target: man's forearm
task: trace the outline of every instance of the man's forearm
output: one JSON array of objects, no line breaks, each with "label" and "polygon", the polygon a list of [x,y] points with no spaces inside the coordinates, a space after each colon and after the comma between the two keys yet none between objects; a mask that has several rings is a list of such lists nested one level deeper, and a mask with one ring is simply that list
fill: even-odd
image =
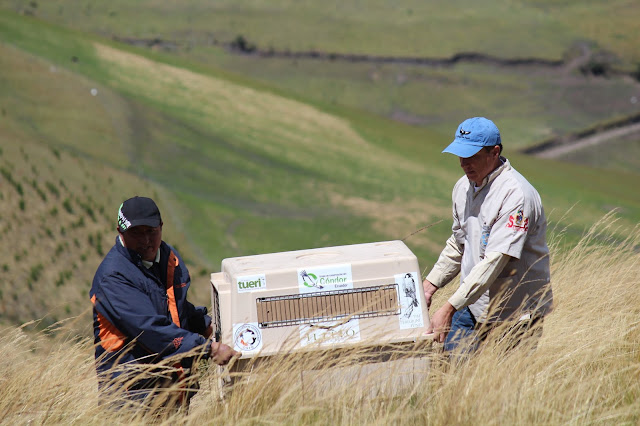
[{"label": "man's forearm", "polygon": [[447,242],[431,272],[427,275],[426,280],[434,286],[439,288],[444,286],[457,276],[460,271],[462,257],[463,247],[457,243],[455,236],[451,235]]},{"label": "man's forearm", "polygon": [[449,299],[449,303],[457,310],[473,303],[490,287],[509,261],[510,256],[496,252],[487,253],[485,258],[472,269],[467,277],[463,281],[458,289]]}]

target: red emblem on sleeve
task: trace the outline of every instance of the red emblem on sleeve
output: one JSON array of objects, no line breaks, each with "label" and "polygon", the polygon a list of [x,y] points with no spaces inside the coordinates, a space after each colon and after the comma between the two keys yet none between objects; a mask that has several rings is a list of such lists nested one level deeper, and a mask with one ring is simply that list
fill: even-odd
[{"label": "red emblem on sleeve", "polygon": [[529,218],[524,217],[523,209],[519,209],[516,215],[510,215],[508,222],[506,226],[508,228],[515,228],[520,231],[524,232],[528,231]]},{"label": "red emblem on sleeve", "polygon": [[176,349],[178,349],[182,343],[183,337],[173,338],[173,344]]}]

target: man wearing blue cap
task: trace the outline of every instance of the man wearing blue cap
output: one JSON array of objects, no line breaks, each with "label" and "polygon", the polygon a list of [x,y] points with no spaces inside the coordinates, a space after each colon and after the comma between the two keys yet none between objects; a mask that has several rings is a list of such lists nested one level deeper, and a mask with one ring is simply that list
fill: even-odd
[{"label": "man wearing blue cap", "polygon": [[422,283],[428,307],[435,291],[452,281],[459,273],[461,278],[460,287],[431,318],[431,331],[435,340],[444,344],[445,350],[451,351],[460,346],[464,338],[466,350],[474,350],[498,325],[505,324],[502,335],[515,338],[511,342],[514,346],[526,335],[540,333],[541,320],[551,310],[552,304],[549,264],[549,251],[546,242],[546,220],[540,197],[535,188],[502,157],[502,145],[499,130],[491,120],[483,117],[476,117],[465,120],[458,126],[453,142],[443,151],[458,156],[465,175],[455,185],[453,191],[453,231],[436,263]]}]

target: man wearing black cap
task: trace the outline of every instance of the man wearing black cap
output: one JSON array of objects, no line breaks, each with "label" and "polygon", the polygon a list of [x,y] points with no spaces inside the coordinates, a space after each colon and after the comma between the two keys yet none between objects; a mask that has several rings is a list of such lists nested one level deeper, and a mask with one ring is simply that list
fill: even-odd
[{"label": "man wearing black cap", "polygon": [[465,120],[458,126],[453,142],[443,151],[458,156],[465,175],[456,184],[453,191],[453,231],[436,263],[423,283],[426,300],[429,306],[433,294],[460,273],[461,283],[458,289],[432,317],[431,326],[435,340],[445,344],[446,351],[457,348],[463,337],[467,338],[472,351],[491,329],[503,324],[508,324],[507,333],[516,338],[512,343],[517,345],[519,337],[526,334],[551,310],[552,302],[549,266],[549,252],[546,242],[546,220],[540,197],[534,187],[501,156],[502,146],[499,130],[493,122],[483,117],[476,117]]},{"label": "man wearing black cap", "polygon": [[[97,269],[90,294],[93,307],[96,367],[99,377],[100,389],[104,391],[124,388],[127,398],[148,404],[154,403],[146,398],[161,395],[156,389],[172,387],[176,392],[164,394],[169,399],[162,405],[175,405],[186,404],[194,393],[192,381],[187,380],[195,358],[210,358],[221,366],[239,354],[228,346],[211,339],[212,331],[211,320],[205,307],[196,307],[187,301],[187,294],[190,284],[189,272],[176,250],[162,240],[162,221],[159,209],[152,199],[136,196],[123,202],[118,211],[117,230],[119,234],[113,247]],[[153,364],[154,370],[140,374],[142,364]],[[171,363],[163,362],[171,358]]]}]

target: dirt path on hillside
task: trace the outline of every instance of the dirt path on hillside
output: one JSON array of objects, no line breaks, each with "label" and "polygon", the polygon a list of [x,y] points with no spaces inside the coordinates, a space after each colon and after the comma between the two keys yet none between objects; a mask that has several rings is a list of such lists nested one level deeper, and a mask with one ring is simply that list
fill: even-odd
[{"label": "dirt path on hillside", "polygon": [[579,139],[570,143],[550,147],[535,153],[534,155],[541,158],[556,158],[583,148],[600,144],[632,134],[637,133],[640,135],[640,123],[635,123],[624,127],[607,130],[597,134]]},{"label": "dirt path on hillside", "polygon": [[522,153],[535,156],[542,158],[558,158],[566,154],[588,147],[602,144],[631,135],[637,135],[640,140],[640,112],[632,115],[608,122],[600,124],[584,130],[560,136],[555,136],[539,144],[521,150]]}]

